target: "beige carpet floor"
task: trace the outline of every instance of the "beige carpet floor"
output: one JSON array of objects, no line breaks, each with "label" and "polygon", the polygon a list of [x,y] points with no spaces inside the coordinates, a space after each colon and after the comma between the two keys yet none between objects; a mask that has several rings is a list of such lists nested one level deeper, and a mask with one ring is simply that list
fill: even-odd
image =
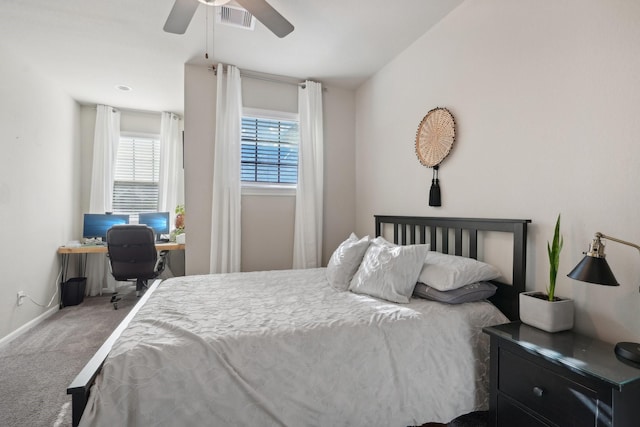
[{"label": "beige carpet floor", "polygon": [[119,289],[124,294],[116,311],[110,303],[110,296],[86,297],[81,304],[63,308],[30,330],[4,345],[0,349],[0,425],[10,427],[71,426],[71,397],[66,394],[66,389],[77,374],[134,305],[137,300],[134,287]]}]

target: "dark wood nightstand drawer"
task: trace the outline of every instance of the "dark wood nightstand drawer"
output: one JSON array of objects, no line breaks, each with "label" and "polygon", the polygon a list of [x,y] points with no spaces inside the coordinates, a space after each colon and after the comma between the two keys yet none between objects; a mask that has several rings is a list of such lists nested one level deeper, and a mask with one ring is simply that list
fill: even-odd
[{"label": "dark wood nightstand drawer", "polygon": [[511,427],[515,426],[520,427],[549,427],[551,426],[537,419],[514,404],[507,398],[502,395],[498,395],[497,402],[497,407],[501,417],[501,421],[500,425]]},{"label": "dark wood nightstand drawer", "polygon": [[541,416],[558,425],[579,427],[596,424],[597,412],[597,393],[594,391],[557,374],[541,366],[502,348],[499,353],[498,390]]}]

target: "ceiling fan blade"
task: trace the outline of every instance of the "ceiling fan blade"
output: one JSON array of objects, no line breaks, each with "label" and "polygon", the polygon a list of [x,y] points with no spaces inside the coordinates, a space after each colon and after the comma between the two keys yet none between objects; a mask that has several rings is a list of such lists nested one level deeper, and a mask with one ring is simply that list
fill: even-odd
[{"label": "ceiling fan blade", "polygon": [[294,30],[294,26],[288,21],[276,10],[264,0],[237,0],[235,1],[259,20],[264,25],[276,35],[281,38],[286,36]]},{"label": "ceiling fan blade", "polygon": [[174,4],[163,28],[165,32],[176,34],[184,34],[191,20],[194,15],[199,3],[198,0],[175,0]]}]

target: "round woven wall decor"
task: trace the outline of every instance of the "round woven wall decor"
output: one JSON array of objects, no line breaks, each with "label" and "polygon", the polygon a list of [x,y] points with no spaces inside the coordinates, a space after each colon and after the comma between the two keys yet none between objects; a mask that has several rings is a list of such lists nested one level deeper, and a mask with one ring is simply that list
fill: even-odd
[{"label": "round woven wall decor", "polygon": [[439,164],[449,153],[455,140],[455,122],[451,113],[445,108],[438,107],[430,110],[420,123],[417,131],[415,147],[416,154],[422,165],[429,167],[433,167]]}]

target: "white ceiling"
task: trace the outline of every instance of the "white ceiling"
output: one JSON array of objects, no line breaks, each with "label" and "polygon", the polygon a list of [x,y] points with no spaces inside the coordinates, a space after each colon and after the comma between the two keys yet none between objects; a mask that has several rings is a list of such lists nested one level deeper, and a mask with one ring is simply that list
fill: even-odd
[{"label": "white ceiling", "polygon": [[[182,35],[165,33],[162,28],[175,0],[0,0],[0,45],[37,67],[79,102],[91,104],[100,103],[137,110],[183,112],[184,84],[183,80],[184,64],[221,62],[233,64],[245,70],[305,79],[313,78],[330,85],[355,88],[432,27],[464,0],[269,0],[270,4],[295,26],[294,32],[282,39],[278,38],[258,22],[253,31],[216,24],[207,38],[207,15],[212,26],[213,12],[207,13],[208,7],[200,5],[186,33]],[[115,89],[116,85],[129,85],[133,91],[123,92]],[[207,43],[211,59],[204,59]]]}]

